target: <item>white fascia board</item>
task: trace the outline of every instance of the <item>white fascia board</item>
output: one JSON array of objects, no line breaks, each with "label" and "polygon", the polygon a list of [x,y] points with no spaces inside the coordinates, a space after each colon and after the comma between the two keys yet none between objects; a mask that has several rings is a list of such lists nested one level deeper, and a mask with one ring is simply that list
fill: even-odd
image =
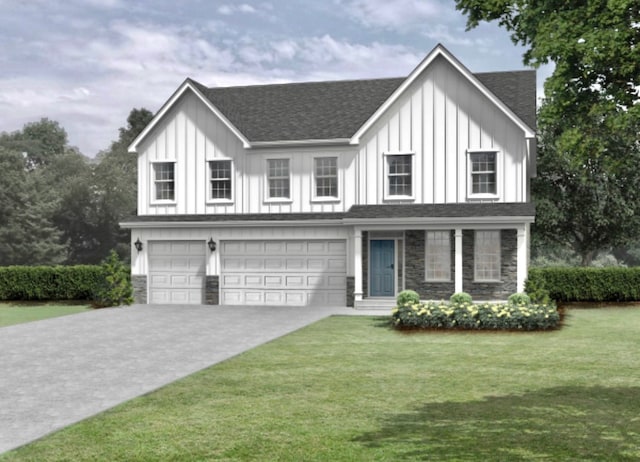
[{"label": "white fascia board", "polygon": [[134,140],[128,147],[128,152],[136,153],[138,146],[142,141],[146,137],[186,91],[190,90],[227,126],[242,143],[244,148],[250,148],[251,144],[247,138],[227,119],[225,115],[202,94],[202,92],[191,83],[190,79],[186,79],[183,83],[173,94],[169,99],[156,114],[149,124],[145,128]]},{"label": "white fascia board", "polygon": [[400,97],[406,90],[418,77],[436,58],[440,56],[444,58],[456,69],[477,89],[507,115],[517,126],[523,130],[526,138],[531,138],[535,137],[535,131],[524,122],[519,117],[480,82],[466,67],[445,48],[442,44],[438,44],[411,73],[405,80],[376,111],[358,130],[350,140],[350,144],[359,144],[361,137]]},{"label": "white fascia board", "polygon": [[479,226],[493,228],[504,226],[511,226],[515,227],[524,223],[532,223],[536,220],[534,216],[487,216],[485,217],[414,217],[400,218],[396,217],[392,218],[347,218],[342,221],[346,225],[353,225],[365,230],[369,226],[379,226],[392,227],[395,229],[405,229],[409,226],[414,227],[437,225],[444,225],[449,227],[456,226],[471,228]]},{"label": "white fascia board", "polygon": [[350,145],[350,138],[336,138],[334,139],[315,139],[293,140],[262,141],[255,141],[251,142],[251,147],[254,148],[283,147],[300,146],[316,146],[339,145]]},{"label": "white fascia board", "polygon": [[253,220],[216,221],[178,222],[172,221],[168,222],[159,220],[151,222],[123,222],[118,224],[123,228],[132,229],[159,228],[216,228],[239,227],[268,227],[291,226],[300,226],[304,225],[315,226],[334,226],[343,224],[343,220],[338,219],[332,220],[284,220],[280,221],[266,220],[257,221]]}]

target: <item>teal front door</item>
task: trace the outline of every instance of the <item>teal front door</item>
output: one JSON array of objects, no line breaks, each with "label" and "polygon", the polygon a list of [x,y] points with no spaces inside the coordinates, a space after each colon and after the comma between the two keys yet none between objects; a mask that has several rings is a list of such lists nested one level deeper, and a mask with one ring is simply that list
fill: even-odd
[{"label": "teal front door", "polygon": [[395,240],[370,240],[370,282],[369,295],[374,296],[391,297],[395,296],[394,278],[395,272],[394,266],[395,258]]}]

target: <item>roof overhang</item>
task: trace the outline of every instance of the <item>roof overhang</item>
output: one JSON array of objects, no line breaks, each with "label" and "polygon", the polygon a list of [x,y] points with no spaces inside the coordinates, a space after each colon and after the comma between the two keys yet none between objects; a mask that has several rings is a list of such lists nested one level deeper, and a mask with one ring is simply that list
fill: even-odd
[{"label": "roof overhang", "polygon": [[183,83],[173,94],[169,99],[156,114],[149,124],[145,128],[133,141],[128,147],[128,151],[133,153],[138,152],[138,147],[147,136],[171,109],[176,103],[186,92],[190,91],[214,114],[220,119],[223,123],[240,141],[244,148],[250,148],[252,143],[245,137],[235,125],[231,123],[227,117],[194,85],[192,79],[186,79]]},{"label": "roof overhang", "polygon": [[306,146],[325,146],[348,145],[350,144],[350,138],[337,138],[333,139],[316,139],[294,140],[259,141],[251,141],[251,148],[287,147]]},{"label": "roof overhang", "polygon": [[355,145],[360,143],[360,139],[383,115],[400,97],[407,89],[422,73],[425,69],[431,65],[436,58],[441,57],[446,60],[457,70],[479,91],[485,96],[495,105],[511,120],[523,131],[526,138],[535,138],[535,130],[530,127],[503,102],[492,92],[441,44],[438,44],[411,73],[405,80],[376,111],[358,130],[350,139],[350,143]]}]

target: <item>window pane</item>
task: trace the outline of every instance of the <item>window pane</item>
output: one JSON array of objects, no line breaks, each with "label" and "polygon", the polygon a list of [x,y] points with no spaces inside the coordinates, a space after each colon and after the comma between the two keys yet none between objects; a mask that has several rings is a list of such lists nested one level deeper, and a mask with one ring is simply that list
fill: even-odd
[{"label": "window pane", "polygon": [[497,194],[496,171],[496,153],[492,152],[488,152],[486,153],[470,153],[471,173],[471,190],[472,194]]},{"label": "window pane", "polygon": [[388,172],[388,176],[387,180],[388,184],[388,196],[412,196],[412,155],[394,155],[392,156],[387,156]]},{"label": "window pane", "polygon": [[501,262],[500,249],[500,231],[476,231],[475,236],[474,264],[475,268],[475,279],[480,281],[485,280],[496,281],[500,279],[500,266]]},{"label": "window pane", "polygon": [[209,163],[211,179],[210,188],[210,195],[211,199],[222,199],[231,200],[232,183],[231,174],[231,160],[220,160],[218,161],[210,161]]},{"label": "window pane", "polygon": [[328,157],[326,158],[315,158],[315,165],[316,197],[338,197],[337,165],[337,158],[333,157]]},{"label": "window pane", "polygon": [[450,231],[428,231],[426,234],[426,271],[425,275],[427,280],[431,280],[446,281],[450,280],[451,260],[450,235]]},{"label": "window pane", "polygon": [[269,198],[290,198],[289,179],[289,159],[268,159],[268,192]]},{"label": "window pane", "polygon": [[175,196],[174,169],[174,162],[167,162],[165,163],[154,163],[155,185],[155,200],[174,200]]}]

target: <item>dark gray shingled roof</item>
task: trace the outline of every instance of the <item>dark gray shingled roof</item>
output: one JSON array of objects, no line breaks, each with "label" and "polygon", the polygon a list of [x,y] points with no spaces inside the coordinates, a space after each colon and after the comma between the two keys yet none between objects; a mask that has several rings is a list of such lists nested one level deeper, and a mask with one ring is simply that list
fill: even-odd
[{"label": "dark gray shingled roof", "polygon": [[303,213],[273,214],[263,213],[259,214],[175,215],[145,215],[130,217],[124,222],[214,222],[237,221],[296,221],[319,220],[363,219],[372,218],[403,218],[436,217],[445,218],[502,216],[509,217],[535,216],[535,205],[531,203],[458,203],[456,204],[394,204],[372,205],[353,205],[347,213]]},{"label": "dark gray shingled roof", "polygon": [[454,204],[392,204],[370,205],[353,205],[345,217],[358,219],[375,218],[440,217],[445,218],[503,216],[507,217],[514,216],[535,216],[535,205],[531,203],[458,203]]},{"label": "dark gray shingled roof", "polygon": [[[356,132],[406,78],[395,78],[297,83],[233,87],[209,88],[195,81],[190,80],[240,131],[250,141],[272,141],[351,138]],[[536,82],[535,71],[476,73],[478,79],[530,127],[535,129],[536,103]]]}]

